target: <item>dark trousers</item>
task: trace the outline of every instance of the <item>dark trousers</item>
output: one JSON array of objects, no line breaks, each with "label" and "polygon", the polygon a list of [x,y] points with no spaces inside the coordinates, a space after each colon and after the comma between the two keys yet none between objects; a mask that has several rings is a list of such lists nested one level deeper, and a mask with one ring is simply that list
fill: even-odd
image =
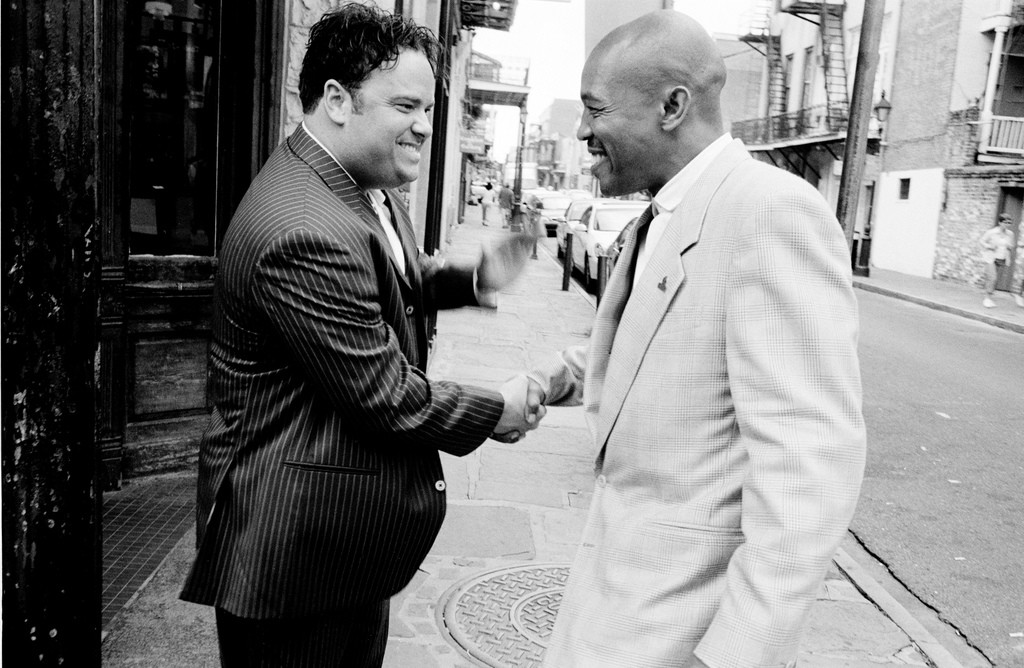
[{"label": "dark trousers", "polygon": [[260,620],[237,617],[218,608],[215,613],[222,668],[378,668],[382,665],[388,633],[389,600],[310,618]]}]

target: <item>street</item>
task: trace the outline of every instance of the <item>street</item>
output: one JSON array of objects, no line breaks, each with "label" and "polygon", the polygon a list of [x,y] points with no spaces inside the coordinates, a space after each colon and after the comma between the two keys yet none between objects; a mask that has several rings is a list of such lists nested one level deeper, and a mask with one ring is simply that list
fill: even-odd
[{"label": "street", "polygon": [[[1024,666],[1024,627],[1024,527],[1019,516],[1024,509],[1024,340],[1020,334],[890,297],[857,290],[862,322],[860,349],[869,450],[863,491],[851,532],[910,590],[998,666]],[[555,239],[542,242],[554,258]]]},{"label": "street", "polygon": [[852,531],[910,590],[952,624],[998,666],[1024,665],[1024,638],[1010,636],[1024,631],[1024,532],[1019,515],[1024,508],[1024,415],[1024,339],[1021,335],[902,301],[858,290],[862,321],[861,358],[864,389],[864,410],[869,432],[869,458],[862,495]]}]

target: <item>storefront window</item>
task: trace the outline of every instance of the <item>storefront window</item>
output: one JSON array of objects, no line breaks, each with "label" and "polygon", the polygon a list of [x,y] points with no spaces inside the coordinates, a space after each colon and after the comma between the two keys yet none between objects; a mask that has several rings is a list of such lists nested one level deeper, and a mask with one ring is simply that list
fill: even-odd
[{"label": "storefront window", "polygon": [[164,255],[174,254],[213,255],[215,246],[217,142],[217,3],[213,0],[177,0],[162,2],[135,0],[129,15],[130,26],[137,39],[129,51],[130,155],[130,253]]}]

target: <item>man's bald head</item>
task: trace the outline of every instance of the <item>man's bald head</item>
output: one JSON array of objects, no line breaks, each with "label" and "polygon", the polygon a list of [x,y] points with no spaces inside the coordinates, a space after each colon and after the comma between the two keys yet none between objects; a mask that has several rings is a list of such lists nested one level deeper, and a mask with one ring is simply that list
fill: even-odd
[{"label": "man's bald head", "polygon": [[675,86],[685,86],[693,97],[693,103],[702,111],[716,116],[720,115],[719,97],[726,80],[725,65],[713,40],[704,28],[692,18],[673,10],[662,10],[649,13],[615,29],[599,42],[588,59],[586,68],[603,68],[612,79],[631,86],[639,92],[656,99]]},{"label": "man's bald head", "polygon": [[705,148],[724,133],[719,96],[725,81],[725,67],[714,42],[703,28],[691,18],[674,11],[658,11],[643,16],[614,30],[601,41],[587,60],[581,79],[581,94],[584,110],[577,137],[586,142],[593,159],[591,169],[605,193],[614,195],[644,190],[654,193]]}]

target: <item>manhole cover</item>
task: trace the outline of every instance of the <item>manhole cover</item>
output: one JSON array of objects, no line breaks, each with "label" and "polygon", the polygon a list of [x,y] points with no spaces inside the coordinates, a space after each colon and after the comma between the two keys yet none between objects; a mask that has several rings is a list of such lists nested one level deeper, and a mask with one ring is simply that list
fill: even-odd
[{"label": "manhole cover", "polygon": [[458,649],[480,665],[496,668],[532,668],[540,666],[561,600],[569,570],[568,565],[549,564],[505,568],[478,575],[456,584],[447,591],[439,604],[439,626]]}]

